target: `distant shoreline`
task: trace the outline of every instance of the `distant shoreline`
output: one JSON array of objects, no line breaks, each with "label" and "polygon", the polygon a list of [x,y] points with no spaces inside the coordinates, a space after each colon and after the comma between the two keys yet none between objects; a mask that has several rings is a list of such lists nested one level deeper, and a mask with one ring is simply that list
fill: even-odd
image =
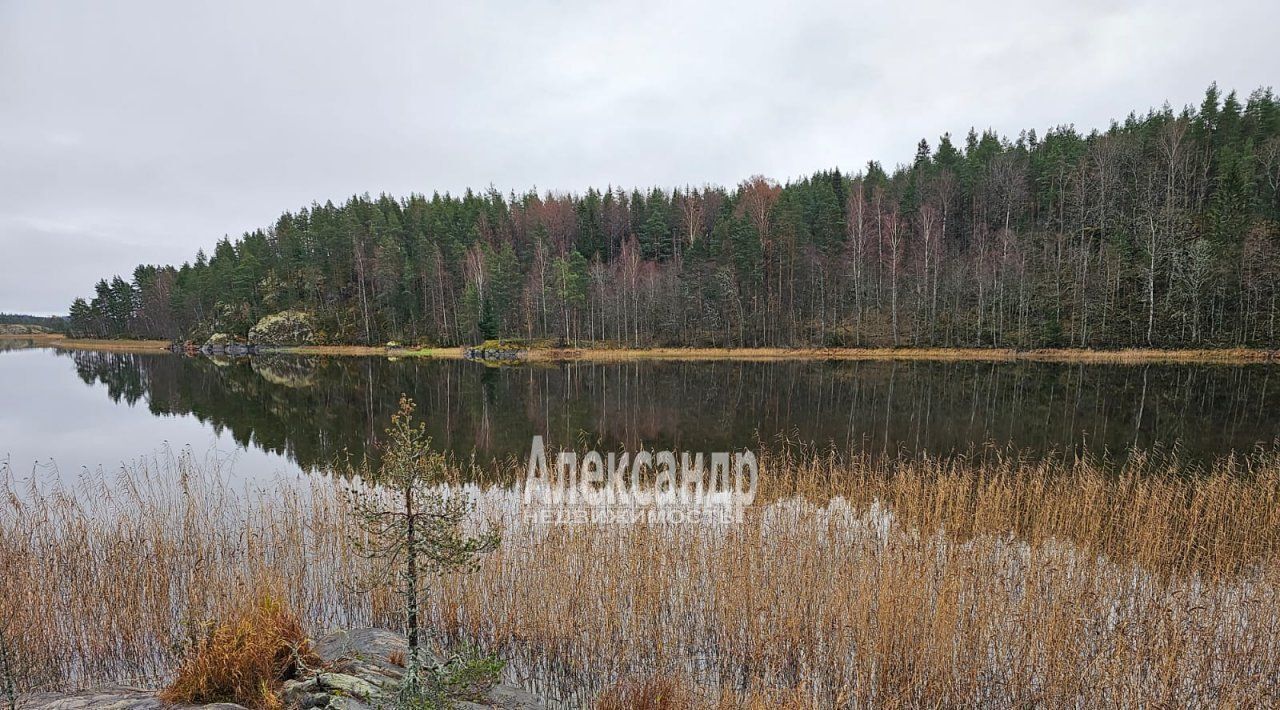
[{"label": "distant shoreline", "polygon": [[72,339],[60,334],[38,334],[18,335],[0,335],[0,341],[28,340],[43,346],[72,350],[90,350],[108,352],[160,352],[168,350],[170,342],[161,340],[97,339]]},{"label": "distant shoreline", "polygon": [[[689,361],[882,360],[1014,362],[1019,361],[1097,364],[1197,363],[1216,364],[1280,363],[1280,351],[1240,348],[1173,349],[1133,348],[1110,350],[1067,348],[1020,350],[1005,348],[703,348],[658,347],[652,348],[630,348],[587,347],[583,348],[536,348],[525,350],[513,362],[550,362],[573,361],[606,362],[649,360]],[[313,345],[275,348],[272,352],[299,355],[413,357],[441,359],[464,359],[464,347],[429,348],[394,348],[358,345]],[[149,353],[169,351],[170,342],[161,340],[74,339],[56,335],[2,335],[5,340],[29,340],[44,346],[70,350]]]}]

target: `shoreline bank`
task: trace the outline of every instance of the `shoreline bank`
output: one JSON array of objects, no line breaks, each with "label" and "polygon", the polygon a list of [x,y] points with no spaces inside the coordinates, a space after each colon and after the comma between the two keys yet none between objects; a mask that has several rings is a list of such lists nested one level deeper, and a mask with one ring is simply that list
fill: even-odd
[{"label": "shoreline bank", "polygon": [[[515,362],[553,362],[572,361],[605,362],[648,360],[688,361],[885,360],[1009,362],[1020,361],[1090,364],[1165,364],[1178,363],[1223,364],[1280,363],[1280,351],[1251,348],[1216,348],[1182,349],[1131,348],[1109,350],[1082,348],[1056,348],[1030,349],[961,347],[957,348],[843,348],[771,347],[749,348],[694,348],[672,347],[638,348],[585,347],[581,348],[534,348],[521,351]],[[410,358],[461,359],[465,357],[465,347],[417,348],[393,348],[359,345],[310,345],[271,348],[270,353],[321,356],[376,356]],[[161,340],[74,339],[59,335],[14,335],[0,337],[6,340],[27,340],[38,346],[72,350],[149,353],[168,351],[171,343]]]},{"label": "shoreline bank", "polygon": [[737,349],[691,348],[613,349],[584,348],[578,349],[531,350],[521,359],[525,361],[566,361],[575,360],[604,362],[654,359],[659,360],[707,361],[718,360],[751,361],[816,360],[866,361],[870,360],[1011,362],[1018,361],[1101,364],[1188,363],[1217,364],[1280,363],[1280,353],[1258,349],[1186,349],[1174,350],[1140,349],[1102,350],[1071,348],[1020,350],[1008,348],[743,348]]},{"label": "shoreline bank", "polygon": [[38,335],[0,335],[0,342],[29,341],[36,347],[50,347],[71,350],[85,350],[109,352],[167,352],[171,343],[163,340],[96,339],[80,338],[69,338],[60,334],[40,334]]}]

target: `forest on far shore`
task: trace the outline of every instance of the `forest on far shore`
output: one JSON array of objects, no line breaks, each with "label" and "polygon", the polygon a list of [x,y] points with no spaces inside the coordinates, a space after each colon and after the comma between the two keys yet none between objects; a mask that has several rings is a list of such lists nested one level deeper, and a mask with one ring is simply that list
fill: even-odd
[{"label": "forest on far shore", "polygon": [[1214,86],[1197,106],[1148,110],[1086,135],[1069,125],[1007,138],[988,131],[919,142],[914,158],[889,170],[874,161],[857,171],[828,170],[782,184],[756,175],[729,189],[711,186],[623,190],[614,186],[577,193],[466,191],[463,195],[358,196],[283,213],[273,226],[219,242],[180,266],[145,265],[98,283],[92,297],[71,304],[68,325],[73,336],[201,339],[216,331],[243,335],[262,316],[291,308],[312,313],[321,342],[460,344],[498,337],[544,338],[573,344],[610,343],[643,346],[1276,346],[1280,285],[1280,99],[1268,88],[1243,98]]}]

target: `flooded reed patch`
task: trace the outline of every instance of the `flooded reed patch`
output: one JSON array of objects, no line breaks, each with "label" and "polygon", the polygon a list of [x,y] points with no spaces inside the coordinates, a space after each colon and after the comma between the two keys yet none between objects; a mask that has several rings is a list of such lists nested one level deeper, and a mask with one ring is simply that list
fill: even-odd
[{"label": "flooded reed patch", "polygon": [[[762,497],[739,523],[544,526],[523,522],[518,490],[463,486],[478,501],[478,517],[503,521],[503,544],[472,574],[434,584],[423,609],[440,642],[475,641],[508,660],[507,677],[567,705],[615,707],[644,698],[653,707],[811,707],[1169,705],[1266,705],[1280,702],[1280,455],[1263,451],[1222,461],[1191,475],[1172,458],[1135,456],[1120,467],[1001,458],[894,461],[761,455]],[[283,479],[268,487],[234,488],[220,473],[179,458],[43,490],[20,484],[6,471],[0,507],[0,615],[19,690],[126,680],[155,683],[172,678],[183,648],[202,626],[267,588],[298,613],[310,632],[361,625],[401,626],[396,599],[388,588],[370,585],[370,564],[351,549],[351,521],[332,478]]]}]

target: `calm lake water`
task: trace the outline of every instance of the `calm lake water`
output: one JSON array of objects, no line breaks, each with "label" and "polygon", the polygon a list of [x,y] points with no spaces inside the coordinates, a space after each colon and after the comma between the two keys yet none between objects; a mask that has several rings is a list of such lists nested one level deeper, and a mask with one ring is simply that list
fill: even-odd
[{"label": "calm lake water", "polygon": [[1087,451],[1120,453],[1133,446],[1176,445],[1199,461],[1275,442],[1280,433],[1280,368],[1272,366],[1144,365],[1135,366],[957,362],[676,362],[580,363],[496,368],[472,362],[374,358],[315,358],[275,355],[233,360],[160,354],[123,354],[19,348],[0,349],[0,453],[20,476],[53,477],[51,461],[64,479],[83,469],[108,469],[189,446],[196,456],[230,464],[237,476],[254,479],[318,468],[348,450],[357,457],[384,426],[402,391],[416,399],[436,444],[463,458],[527,457],[532,434],[544,434],[550,443],[634,450],[640,446],[697,451],[740,449],[785,439],[879,454],[956,453],[989,443],[1045,456]]}]

